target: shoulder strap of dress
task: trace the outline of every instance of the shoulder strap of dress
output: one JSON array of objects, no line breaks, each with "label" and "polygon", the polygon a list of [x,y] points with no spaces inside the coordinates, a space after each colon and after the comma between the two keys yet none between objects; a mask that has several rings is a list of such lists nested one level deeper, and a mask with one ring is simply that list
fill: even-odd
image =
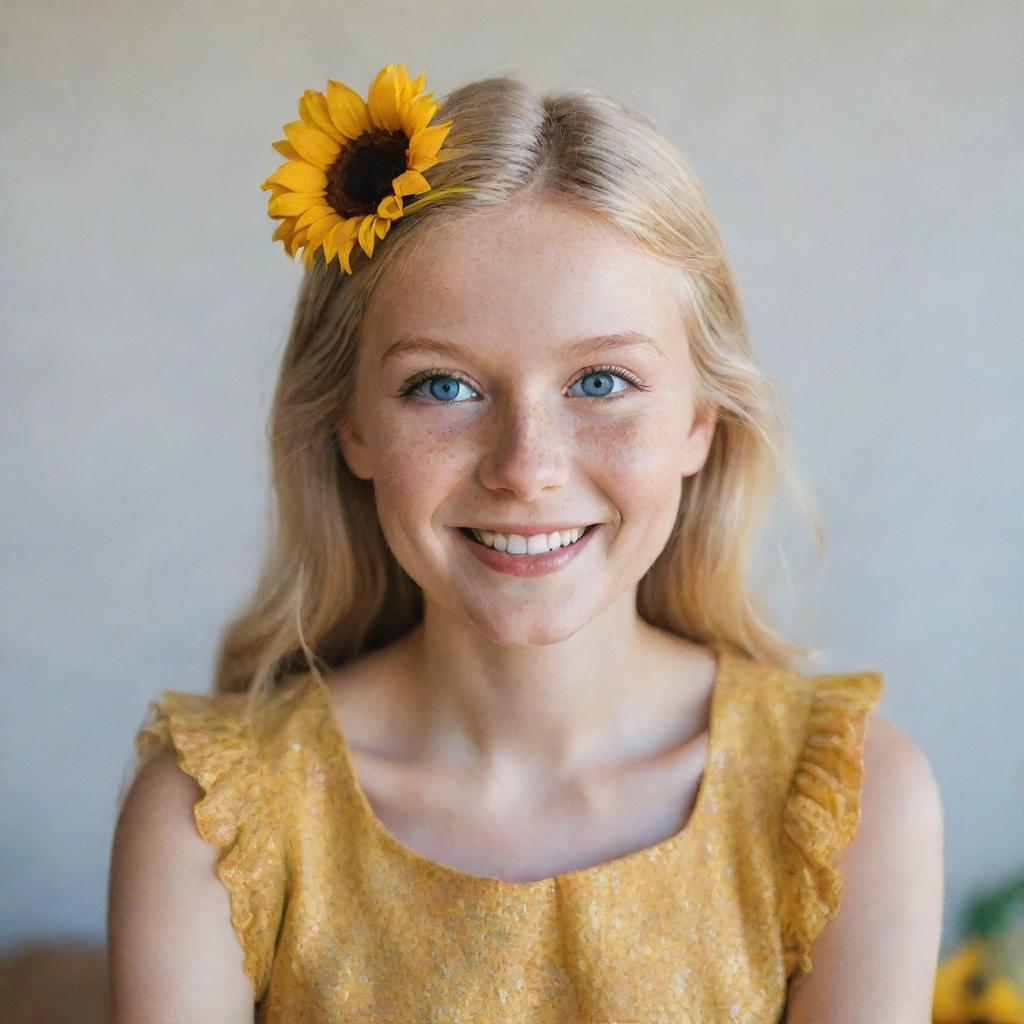
[{"label": "shoulder strap of dress", "polygon": [[786,974],[798,980],[812,969],[808,948],[830,918],[838,911],[844,883],[837,867],[842,850],[853,839],[860,821],[860,806],[863,778],[863,747],[868,715],[879,701],[884,688],[884,676],[879,670],[798,678],[801,701],[806,708],[800,751],[783,807],[782,890],[782,935]]},{"label": "shoulder strap of dress", "polygon": [[242,694],[207,695],[164,689],[159,699],[151,702],[134,742],[141,766],[158,748],[173,750],[180,768],[197,781],[205,795],[194,804],[194,819],[200,836],[223,851],[216,873],[229,892],[231,921],[243,951],[245,972],[253,982],[254,1002],[260,1002],[268,986],[276,938],[285,903],[288,869],[281,819],[280,776],[267,770],[261,747],[262,716],[246,713]]}]

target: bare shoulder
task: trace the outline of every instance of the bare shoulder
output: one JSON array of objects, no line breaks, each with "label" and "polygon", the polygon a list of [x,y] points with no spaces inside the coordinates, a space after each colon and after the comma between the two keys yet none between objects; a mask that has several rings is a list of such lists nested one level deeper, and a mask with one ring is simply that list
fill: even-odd
[{"label": "bare shoulder", "polygon": [[856,834],[843,855],[842,870],[854,885],[873,885],[876,893],[895,877],[905,877],[909,883],[915,869],[922,869],[931,882],[941,880],[944,816],[940,787],[928,758],[920,747],[908,734],[875,710],[868,716],[863,747],[864,776],[861,797],[861,817]]},{"label": "bare shoulder", "polygon": [[107,917],[112,1024],[131,1021],[141,1024],[172,1019],[216,1019],[235,1024],[251,1024],[254,1004],[252,984],[242,969],[242,951],[230,922],[230,899],[215,870],[222,851],[202,839],[196,827],[192,806],[204,795],[198,783],[179,768],[173,751],[167,750],[154,754],[137,773],[122,803],[111,846]]},{"label": "bare shoulder", "polygon": [[121,824],[130,829],[147,821],[147,813],[154,810],[155,800],[165,812],[170,807],[176,807],[179,813],[187,807],[186,817],[190,817],[194,802],[202,797],[203,792],[196,780],[182,771],[178,765],[175,753],[169,749],[161,749],[152,755],[138,770],[125,799],[121,814]]},{"label": "bare shoulder", "polygon": [[841,904],[835,916],[828,921],[810,949],[813,971],[791,989],[786,1024],[799,1024],[826,1019],[835,1024],[848,1024],[865,1020],[930,1024],[935,973],[941,936],[944,876],[944,823],[940,789],[928,759],[915,740],[875,710],[867,719],[863,749],[864,770],[860,821],[853,839],[841,853],[838,868],[843,880]]},{"label": "bare shoulder", "polygon": [[138,771],[122,802],[114,834],[112,868],[118,871],[117,881],[125,881],[134,872],[144,867],[155,868],[154,858],[170,855],[172,849],[175,862],[180,864],[182,856],[192,863],[198,861],[208,865],[216,856],[216,851],[202,839],[195,826],[193,815],[194,803],[203,797],[203,791],[195,780],[180,769],[173,751],[166,749],[154,753]]},{"label": "bare shoulder", "polygon": [[901,821],[909,820],[941,827],[943,814],[939,785],[927,756],[909,735],[877,711],[872,711],[867,720],[863,746],[864,780],[862,799],[863,822],[869,829],[887,825],[899,828]]}]

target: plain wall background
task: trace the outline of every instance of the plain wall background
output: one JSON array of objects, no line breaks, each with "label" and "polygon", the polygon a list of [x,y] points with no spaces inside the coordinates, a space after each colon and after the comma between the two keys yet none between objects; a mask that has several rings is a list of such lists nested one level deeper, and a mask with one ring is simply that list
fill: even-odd
[{"label": "plain wall background", "polygon": [[545,90],[589,84],[619,97],[655,120],[689,159],[708,192],[734,264],[755,350],[783,389],[799,460],[819,498],[830,550],[816,567],[800,519],[779,517],[789,563],[768,551],[763,572],[781,621],[826,652],[813,672],[882,668],[887,679],[881,710],[923,748],[940,783],[946,812],[945,956],[967,893],[1024,865],[1024,644],[1021,629],[1021,411],[1021,44],[1024,9],[1019,3],[628,2],[494,3],[60,3],[20,0],[8,5],[2,32],[2,349],[3,531],[0,771],[0,942],[8,948],[42,935],[104,939],[107,875],[117,793],[133,760],[132,736],[161,688],[207,690],[218,632],[256,579],[268,486],[263,425],[301,271],[274,242],[260,182],[283,161],[271,147],[304,91],[337,77],[363,94],[380,65],[401,61],[437,95],[476,77],[518,72]]}]

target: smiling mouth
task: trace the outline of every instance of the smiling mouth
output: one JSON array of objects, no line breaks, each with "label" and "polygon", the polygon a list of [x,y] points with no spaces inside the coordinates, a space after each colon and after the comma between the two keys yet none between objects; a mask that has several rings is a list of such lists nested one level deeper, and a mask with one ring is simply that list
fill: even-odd
[{"label": "smiling mouth", "polygon": [[[468,527],[456,527],[459,531],[473,542],[491,550],[498,550],[482,542],[475,534],[474,530]],[[567,547],[571,547],[578,543],[597,526],[601,524],[588,524],[579,536],[577,540],[567,545],[561,545],[560,548],[551,550],[561,550]]]}]

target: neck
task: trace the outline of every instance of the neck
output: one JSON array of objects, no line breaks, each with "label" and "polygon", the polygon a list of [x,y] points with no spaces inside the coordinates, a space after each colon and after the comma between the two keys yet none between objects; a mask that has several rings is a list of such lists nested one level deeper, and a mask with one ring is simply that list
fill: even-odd
[{"label": "neck", "polygon": [[635,605],[630,614],[610,623],[603,617],[564,641],[544,646],[514,647],[496,645],[465,625],[434,621],[430,616],[402,642],[406,659],[403,677],[409,680],[421,730],[417,744],[424,759],[446,762],[484,780],[515,781],[517,786],[568,778],[660,751],[689,739],[703,728],[716,669],[714,652],[650,625],[635,614]]}]

